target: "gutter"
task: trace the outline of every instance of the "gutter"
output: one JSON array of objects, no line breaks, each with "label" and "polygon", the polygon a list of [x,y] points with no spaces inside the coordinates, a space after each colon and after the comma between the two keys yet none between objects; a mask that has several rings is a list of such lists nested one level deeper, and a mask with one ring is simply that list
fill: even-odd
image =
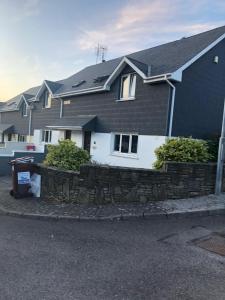
[{"label": "gutter", "polygon": [[97,87],[85,89],[79,90],[72,92],[67,92],[65,93],[52,95],[52,98],[55,99],[55,98],[71,96],[75,95],[86,94],[90,93],[104,91],[109,89],[101,86],[99,87]]}]

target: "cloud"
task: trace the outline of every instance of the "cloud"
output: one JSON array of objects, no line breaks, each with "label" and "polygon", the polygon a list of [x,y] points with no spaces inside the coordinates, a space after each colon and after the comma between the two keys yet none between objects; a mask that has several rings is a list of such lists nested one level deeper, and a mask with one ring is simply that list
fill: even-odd
[{"label": "cloud", "polygon": [[[127,53],[132,52],[161,43],[171,41],[171,40],[208,30],[218,26],[223,25],[223,21],[213,21],[202,17],[205,11],[209,6],[209,0],[201,0],[197,1],[191,0],[187,1],[173,0],[174,1],[166,0],[141,0],[137,1],[129,1],[117,14],[116,18],[101,28],[83,30],[82,33],[75,43],[82,51],[89,51],[94,49],[98,43],[108,46],[111,54],[120,55]],[[225,3],[219,0],[216,4],[213,2],[214,10]]]}]

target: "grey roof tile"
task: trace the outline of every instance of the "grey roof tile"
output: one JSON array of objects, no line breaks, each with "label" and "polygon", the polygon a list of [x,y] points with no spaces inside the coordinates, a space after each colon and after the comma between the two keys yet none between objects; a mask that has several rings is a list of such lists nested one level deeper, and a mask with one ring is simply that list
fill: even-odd
[{"label": "grey roof tile", "polygon": [[[151,68],[151,76],[154,76],[167,73],[171,73],[177,70],[225,33],[225,26],[223,26],[218,28],[192,36],[154,47],[126,55],[143,73],[147,74],[149,67]],[[84,89],[99,87],[103,87],[108,77],[118,65],[122,59],[122,57],[114,59],[98,64],[89,66],[65,79],[54,82],[50,81],[46,81],[50,88],[54,94],[60,94],[74,92]],[[5,105],[0,106],[0,111],[9,109],[13,110],[17,109],[21,94],[9,100]],[[40,87],[35,87],[23,92],[32,95],[36,95]],[[99,77],[103,77],[103,80],[95,80]],[[17,103],[13,106],[12,102]],[[77,83],[82,82],[82,85]]]}]

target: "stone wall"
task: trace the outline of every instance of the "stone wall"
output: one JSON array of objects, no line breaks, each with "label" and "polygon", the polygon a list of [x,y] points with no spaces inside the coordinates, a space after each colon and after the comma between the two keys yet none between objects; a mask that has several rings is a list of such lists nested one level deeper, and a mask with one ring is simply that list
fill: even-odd
[{"label": "stone wall", "polygon": [[214,191],[216,168],[216,164],[200,164],[178,163],[167,163],[162,171],[124,168],[118,167],[91,165],[85,165],[81,167],[80,172],[63,171],[39,165],[39,171],[42,176],[42,197],[50,199],[55,199],[61,201],[69,201],[79,203],[89,203],[102,204],[120,202],[143,202],[170,199],[178,199],[206,195],[213,193]]}]

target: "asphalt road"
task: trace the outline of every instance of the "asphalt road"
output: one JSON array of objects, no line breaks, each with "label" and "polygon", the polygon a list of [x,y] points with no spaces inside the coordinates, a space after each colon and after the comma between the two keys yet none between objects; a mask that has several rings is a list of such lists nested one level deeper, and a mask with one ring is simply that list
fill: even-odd
[{"label": "asphalt road", "polygon": [[207,235],[213,232],[225,232],[225,216],[172,220],[105,222],[51,222],[0,216],[0,299],[32,300],[53,299],[65,300],[74,299],[99,299],[196,299],[225,299],[225,258],[197,247],[190,242],[194,239]]}]

